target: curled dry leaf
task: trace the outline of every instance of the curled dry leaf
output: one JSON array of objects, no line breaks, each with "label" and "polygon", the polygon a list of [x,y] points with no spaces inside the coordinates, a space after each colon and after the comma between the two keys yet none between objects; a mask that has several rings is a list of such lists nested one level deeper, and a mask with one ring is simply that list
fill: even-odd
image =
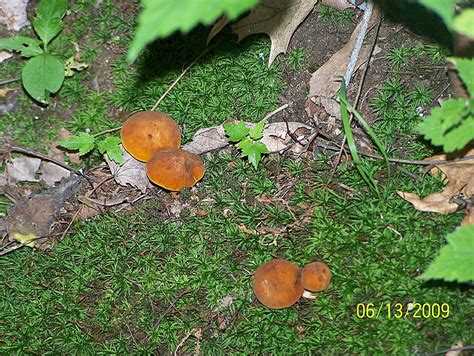
[{"label": "curled dry leaf", "polygon": [[239,21],[232,26],[233,32],[238,35],[239,41],[252,34],[264,33],[270,36],[272,44],[269,59],[269,67],[279,53],[286,53],[289,42],[294,32],[300,24],[312,10],[317,2],[317,0],[262,0],[259,5],[253,8],[248,16]]},{"label": "curled dry leaf", "polygon": [[[402,198],[413,204],[416,210],[446,214],[454,212],[458,210],[460,205],[455,202],[468,202],[474,195],[474,159],[467,160],[436,166],[429,172],[435,176],[441,173],[448,183],[442,192],[433,193],[423,198],[419,197],[417,194],[398,191],[397,192]],[[448,158],[445,153],[440,155],[436,155],[425,160],[425,161],[444,160]],[[467,156],[474,155],[474,149],[472,149],[464,155]],[[471,213],[466,218],[467,223],[473,219],[469,217]],[[472,212],[472,207],[467,208]]]},{"label": "curled dry leaf", "polygon": [[152,188],[152,185],[149,180],[146,174],[146,164],[137,160],[130,155],[127,151],[126,152],[121,144],[119,148],[123,151],[124,163],[120,165],[110,160],[105,154],[104,157],[111,172],[114,177],[115,181],[120,185],[125,186],[128,184],[138,189],[145,194],[147,188]]}]

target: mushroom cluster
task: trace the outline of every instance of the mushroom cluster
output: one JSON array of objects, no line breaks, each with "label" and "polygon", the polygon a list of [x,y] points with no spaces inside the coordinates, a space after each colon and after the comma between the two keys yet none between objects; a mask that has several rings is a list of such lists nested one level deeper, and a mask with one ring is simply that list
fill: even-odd
[{"label": "mushroom cluster", "polygon": [[315,262],[309,263],[301,272],[298,266],[284,259],[273,259],[259,266],[255,272],[252,284],[254,293],[259,301],[264,305],[273,309],[280,309],[290,307],[300,299],[303,294],[304,290],[315,292],[322,291],[329,285],[331,278],[331,273],[328,266],[322,262]]},{"label": "mushroom cluster", "polygon": [[180,149],[181,137],[179,127],[175,121],[166,115],[159,112],[151,111],[149,112],[138,112],[130,116],[123,125],[121,132],[121,136],[123,147],[135,158],[146,163],[146,170],[148,178],[154,183],[166,189],[174,191],[179,191],[185,188],[190,188],[204,176],[204,165],[199,156],[190,152]]}]

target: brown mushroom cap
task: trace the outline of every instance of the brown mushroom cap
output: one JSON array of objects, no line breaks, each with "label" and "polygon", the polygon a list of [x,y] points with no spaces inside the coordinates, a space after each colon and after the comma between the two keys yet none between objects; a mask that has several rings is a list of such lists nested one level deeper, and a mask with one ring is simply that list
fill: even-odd
[{"label": "brown mushroom cap", "polygon": [[312,292],[317,292],[326,289],[330,282],[331,278],[331,272],[328,266],[323,262],[312,262],[305,266],[302,272],[302,284],[305,289]]},{"label": "brown mushroom cap", "polygon": [[191,187],[204,176],[204,164],[198,155],[189,152],[181,149],[172,149],[174,150],[158,151],[147,161],[146,168],[147,176],[152,182],[166,189],[174,191],[178,191],[182,189]]},{"label": "brown mushroom cap", "polygon": [[122,143],[125,149],[136,159],[142,161],[148,161],[154,153],[160,150],[179,148],[181,142],[180,131],[176,122],[163,113],[151,111],[149,112],[138,112],[130,116],[123,125],[121,132]]},{"label": "brown mushroom cap", "polygon": [[273,259],[259,267],[256,271],[253,280],[253,290],[256,296],[261,303],[270,308],[276,309],[280,309],[289,307],[299,300],[304,290],[301,281],[301,274],[298,266],[284,259]]}]

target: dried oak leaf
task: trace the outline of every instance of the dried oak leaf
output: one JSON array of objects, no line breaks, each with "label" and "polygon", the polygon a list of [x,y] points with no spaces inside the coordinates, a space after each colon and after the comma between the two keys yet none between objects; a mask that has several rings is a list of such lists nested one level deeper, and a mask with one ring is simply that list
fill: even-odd
[{"label": "dried oak leaf", "polygon": [[8,162],[6,164],[7,179],[11,185],[19,181],[23,181],[38,182],[39,180],[36,175],[41,163],[41,159],[36,158],[27,156],[23,156],[21,157],[15,158]]},{"label": "dried oak leaf", "polygon": [[263,0],[261,3],[252,9],[249,15],[236,23],[232,27],[233,32],[238,35],[239,41],[252,34],[265,33],[270,37],[272,44],[269,59],[269,67],[279,53],[286,53],[289,42],[293,34],[302,21],[304,20],[314,7],[318,0]]},{"label": "dried oak leaf", "polygon": [[142,192],[145,193],[147,189],[153,187],[148,178],[146,174],[146,164],[137,160],[130,155],[127,151],[126,152],[121,144],[119,148],[123,151],[124,163],[118,164],[110,160],[107,155],[103,155],[115,180],[119,185],[125,186],[128,184],[138,189]]},{"label": "dried oak leaf", "polygon": [[[447,184],[442,192],[433,193],[421,199],[417,194],[405,192],[397,191],[400,196],[414,205],[415,209],[420,211],[433,212],[444,214],[455,212],[460,206],[453,201],[453,199],[468,201],[474,196],[474,158],[437,166],[430,170],[430,174],[437,175],[441,172],[447,182]],[[440,154],[427,159],[424,161],[447,160],[447,154]],[[474,155],[474,149],[472,149],[464,155],[469,156]],[[467,216],[466,220],[468,223],[469,219]],[[467,210],[472,211],[472,208]]]}]

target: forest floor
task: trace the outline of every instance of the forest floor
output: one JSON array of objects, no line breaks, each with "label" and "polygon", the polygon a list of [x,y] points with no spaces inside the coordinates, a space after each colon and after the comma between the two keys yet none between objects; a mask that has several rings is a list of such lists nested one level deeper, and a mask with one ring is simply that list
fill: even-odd
[{"label": "forest floor", "polygon": [[[232,146],[204,154],[206,172],[202,180],[193,188],[174,195],[155,186],[143,200],[120,212],[112,207],[89,219],[76,220],[51,252],[25,247],[0,257],[0,353],[187,353],[431,354],[460,343],[473,343],[472,292],[463,284],[424,282],[417,279],[445,244],[445,236],[460,224],[462,213],[445,215],[421,212],[397,195],[396,190],[424,195],[443,189],[442,180],[423,173],[424,168],[416,165],[392,165],[390,176],[383,160],[364,160],[381,192],[370,190],[349,159],[336,160],[337,153],[312,147],[301,155],[271,154],[255,168]],[[24,93],[19,82],[11,83],[0,101],[7,108],[0,120],[0,134],[12,144],[47,154],[62,128],[74,134],[90,130],[93,134],[120,126],[130,112],[149,109],[189,63],[205,50],[209,28],[200,26],[186,35],[176,34],[149,46],[134,65],[128,66],[124,57],[133,35],[138,8],[126,1],[71,0],[70,12],[65,18],[65,28],[50,49],[63,59],[76,56],[90,66],[67,80],[48,106],[38,106]],[[287,54],[279,56],[270,68],[267,64],[270,48],[268,36],[250,36],[239,43],[229,29],[224,29],[209,52],[199,60],[160,103],[158,110],[169,114],[181,126],[183,143],[189,142],[198,129],[218,125],[232,117],[255,123],[284,103],[290,106],[272,117],[271,121],[296,121],[311,124],[305,109],[311,74],[346,43],[361,15],[358,10],[335,10],[318,5],[293,35]],[[420,160],[436,152],[412,130],[440,97],[451,95],[443,60],[449,51],[443,35],[426,37],[421,17],[407,19],[411,26],[401,22],[397,16],[386,14],[382,21],[372,61],[362,86],[359,109],[386,147],[391,157]],[[328,289],[287,309],[271,310],[259,303],[252,291],[252,276],[257,267],[272,258],[286,258],[302,267],[315,259],[328,263],[333,277]],[[0,211],[6,215],[12,196],[20,198],[45,188],[36,183],[20,183],[11,191],[1,190]],[[19,56],[0,64],[1,80],[17,77],[24,62]],[[91,171],[104,161],[101,154],[94,152],[72,166]],[[418,304],[432,310],[436,304],[450,309],[447,317],[413,313]],[[357,71],[348,90],[349,101],[354,100],[363,73]],[[371,303],[381,312],[371,319],[361,312]],[[30,27],[21,31],[31,35]]]}]

